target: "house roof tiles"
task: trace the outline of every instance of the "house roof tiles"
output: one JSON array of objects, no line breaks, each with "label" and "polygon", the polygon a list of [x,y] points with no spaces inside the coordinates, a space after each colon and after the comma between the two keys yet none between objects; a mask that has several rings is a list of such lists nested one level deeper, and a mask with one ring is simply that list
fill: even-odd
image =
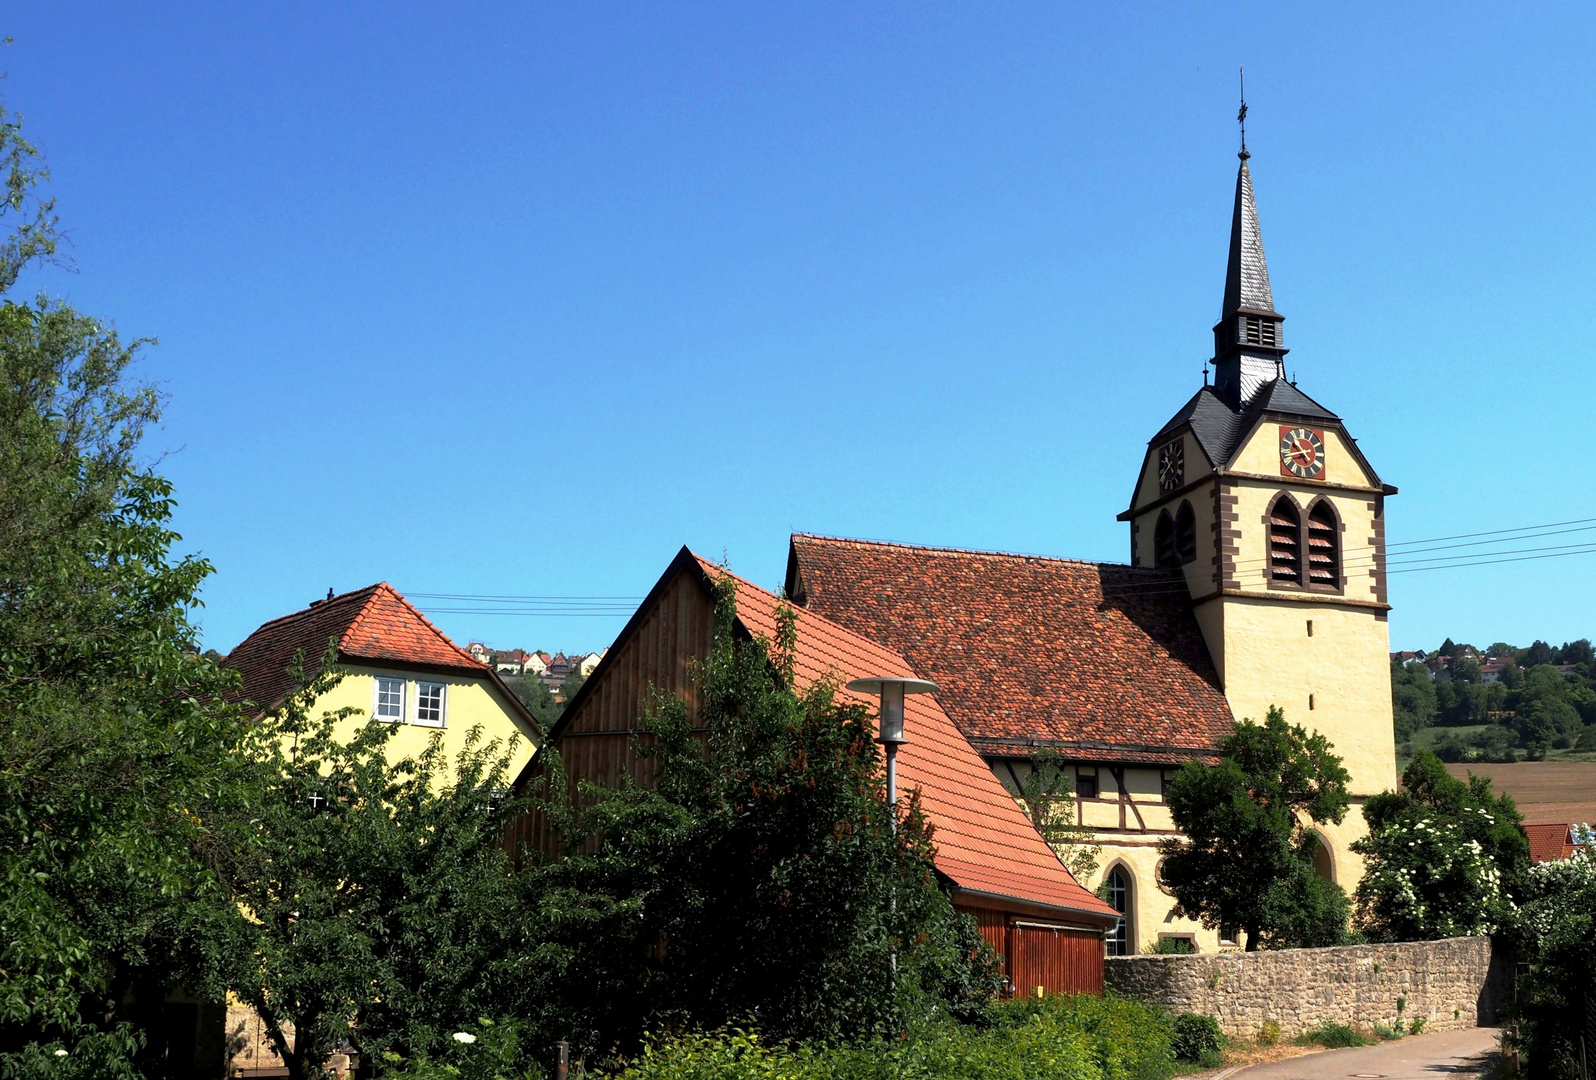
[{"label": "house roof tiles", "polygon": [[787,590],[808,609],[900,652],[915,669],[940,685],[939,702],[975,748],[988,756],[1028,756],[1045,744],[1076,759],[1166,764],[1212,755],[1216,740],[1231,730],[1234,720],[1191,608],[1185,583],[1178,572],[1027,556],[920,547],[796,534],[791,539]]},{"label": "house roof tiles", "polygon": [[489,673],[489,667],[461,649],[385,581],[318,602],[301,611],[269,621],[252,633],[227,656],[223,664],[240,671],[247,697],[264,709],[275,708],[294,688],[287,670],[297,651],[304,654],[306,674],[311,677],[318,673],[329,642],[335,643],[340,660],[371,661],[474,674]]},{"label": "house roof tiles", "polygon": [[1572,856],[1579,847],[1573,841],[1571,826],[1565,823],[1552,824],[1525,824],[1523,828],[1529,841],[1531,861],[1535,863],[1551,862]]},{"label": "house roof tiles", "polygon": [[[966,740],[940,704],[941,694],[909,696],[906,703],[906,730],[910,739],[898,752],[898,776],[904,789],[919,789],[922,810],[933,827],[937,867],[961,888],[1078,912],[1099,920],[1115,916],[1112,908],[1078,884],[1039,835],[1016,802]],[[795,670],[802,687],[830,677],[841,687],[851,679],[875,676],[922,677],[904,656],[809,610],[797,609]],[[778,597],[734,575],[738,618],[750,635],[775,640]],[[876,699],[840,688],[838,698],[876,708]],[[697,565],[712,580],[727,572],[700,557]]]}]

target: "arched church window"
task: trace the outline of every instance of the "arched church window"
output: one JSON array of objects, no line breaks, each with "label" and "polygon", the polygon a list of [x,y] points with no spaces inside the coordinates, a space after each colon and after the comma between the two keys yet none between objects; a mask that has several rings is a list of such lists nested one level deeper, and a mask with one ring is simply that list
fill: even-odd
[{"label": "arched church window", "polygon": [[1313,835],[1316,841],[1313,853],[1312,861],[1315,874],[1323,880],[1334,883],[1335,879],[1333,860],[1328,844],[1323,835],[1315,831]]},{"label": "arched church window", "polygon": [[1179,566],[1176,546],[1175,523],[1168,511],[1164,510],[1159,515],[1154,532],[1154,549],[1155,566],[1162,568],[1170,568]]},{"label": "arched church window", "polygon": [[1196,557],[1196,528],[1195,513],[1190,502],[1183,500],[1174,520],[1174,539],[1177,561],[1181,565],[1194,561]]},{"label": "arched church window", "polygon": [[1338,527],[1333,508],[1327,501],[1321,499],[1310,511],[1308,522],[1309,583],[1313,585],[1340,588],[1339,562]]},{"label": "arched church window", "polygon": [[1129,880],[1122,866],[1116,865],[1109,873],[1105,881],[1104,898],[1121,916],[1105,936],[1107,955],[1112,956],[1130,955],[1130,940],[1127,919],[1131,895]]},{"label": "arched church window", "polygon": [[1301,516],[1296,506],[1289,496],[1283,494],[1277,498],[1268,514],[1269,552],[1269,579],[1274,582],[1302,584],[1301,553]]}]

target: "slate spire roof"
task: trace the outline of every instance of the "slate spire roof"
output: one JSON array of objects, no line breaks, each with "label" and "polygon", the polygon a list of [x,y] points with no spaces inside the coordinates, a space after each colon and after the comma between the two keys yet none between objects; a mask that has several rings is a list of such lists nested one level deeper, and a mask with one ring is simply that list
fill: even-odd
[{"label": "slate spire roof", "polygon": [[1231,317],[1243,309],[1274,314],[1272,294],[1247,157],[1244,152],[1238,172],[1229,253],[1222,311],[1222,317]]}]

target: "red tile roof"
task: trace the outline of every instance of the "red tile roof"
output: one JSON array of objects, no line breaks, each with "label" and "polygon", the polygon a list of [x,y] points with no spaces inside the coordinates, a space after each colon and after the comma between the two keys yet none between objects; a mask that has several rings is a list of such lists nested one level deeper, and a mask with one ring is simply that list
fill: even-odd
[{"label": "red tile roof", "polygon": [[318,673],[330,640],[336,644],[340,660],[392,663],[428,669],[483,674],[491,670],[455,644],[385,582],[317,602],[306,609],[263,624],[226,656],[224,664],[241,672],[246,696],[264,709],[276,708],[294,687],[286,672],[296,652],[303,651],[307,676]]},{"label": "red tile roof", "polygon": [[1216,740],[1231,730],[1234,722],[1179,572],[1027,556],[920,547],[796,534],[791,539],[787,591],[807,608],[900,651],[917,670],[943,687],[938,699],[976,749],[989,756],[1029,756],[1041,744],[1052,744],[1072,758],[1165,764],[1211,754]]},{"label": "red tile roof", "polygon": [[1565,823],[1555,824],[1525,824],[1523,828],[1529,841],[1531,860],[1535,863],[1543,863],[1572,857],[1578,847],[1572,840],[1570,824]]},{"label": "red tile roof", "polygon": [[[898,770],[902,790],[919,789],[922,809],[933,828],[937,868],[963,889],[1086,914],[1098,921],[1115,916],[1113,909],[1077,883],[1032,826],[1031,822],[943,710],[936,695],[913,695],[906,700],[906,732],[910,740],[899,751]],[[868,676],[920,677],[903,656],[810,611],[797,609],[797,673],[802,686],[830,676],[841,683]],[[750,635],[775,639],[778,597],[736,576],[738,618]],[[842,689],[839,698],[876,707],[876,699]],[[711,578],[726,573],[700,556],[698,563]]]}]

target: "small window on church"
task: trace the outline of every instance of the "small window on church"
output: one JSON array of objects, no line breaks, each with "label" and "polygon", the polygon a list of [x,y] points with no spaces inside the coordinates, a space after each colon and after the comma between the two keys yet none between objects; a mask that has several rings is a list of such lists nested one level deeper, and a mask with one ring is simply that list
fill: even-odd
[{"label": "small window on church", "polygon": [[1282,495],[1275,502],[1269,513],[1269,578],[1272,582],[1302,584],[1301,559],[1301,517],[1295,505],[1288,496]]},{"label": "small window on church", "polygon": [[1088,773],[1084,770],[1077,769],[1077,794],[1084,799],[1095,799],[1099,797],[1099,777],[1095,769]]},{"label": "small window on church", "polygon": [[1262,327],[1262,344],[1269,347],[1276,347],[1278,344],[1278,324],[1272,321],[1264,321]]},{"label": "small window on church", "polygon": [[1196,532],[1195,513],[1189,501],[1183,501],[1174,519],[1174,542],[1176,558],[1181,566],[1196,559]]},{"label": "small window on church", "polygon": [[1172,568],[1180,565],[1177,553],[1175,522],[1167,510],[1160,513],[1154,530],[1155,566],[1162,568]]},{"label": "small window on church", "polygon": [[1337,523],[1332,509],[1327,502],[1320,500],[1309,513],[1309,566],[1310,584],[1332,588],[1339,588],[1339,565],[1337,537]]}]

